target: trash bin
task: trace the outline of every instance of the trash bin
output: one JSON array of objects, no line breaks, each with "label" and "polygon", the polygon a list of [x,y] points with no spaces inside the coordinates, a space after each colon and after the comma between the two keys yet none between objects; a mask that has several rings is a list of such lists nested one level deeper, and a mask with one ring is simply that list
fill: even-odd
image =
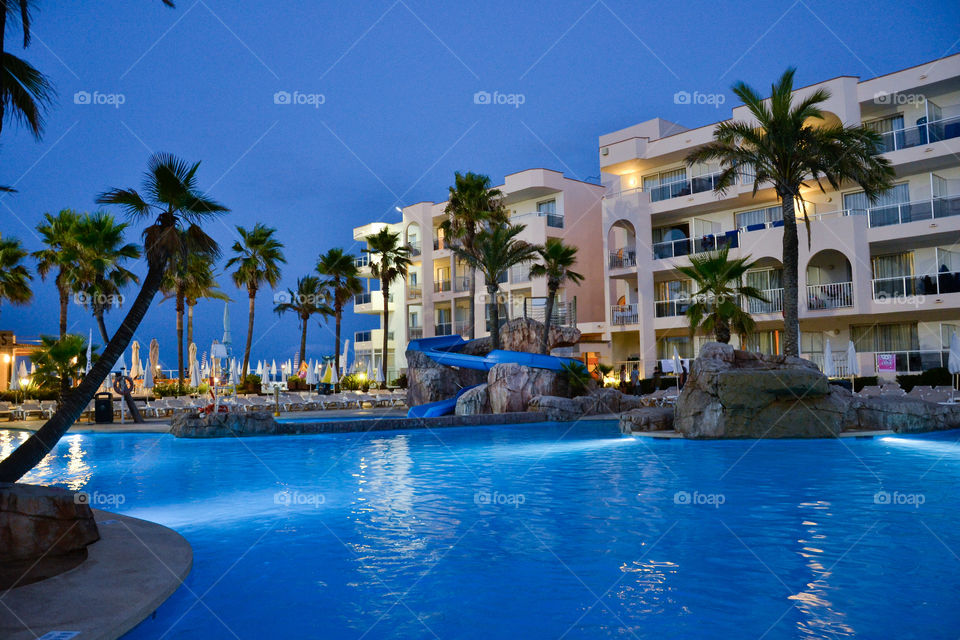
[{"label": "trash bin", "polygon": [[94,419],[96,423],[113,423],[113,414],[112,397],[110,393],[103,392],[96,394],[94,401]]}]

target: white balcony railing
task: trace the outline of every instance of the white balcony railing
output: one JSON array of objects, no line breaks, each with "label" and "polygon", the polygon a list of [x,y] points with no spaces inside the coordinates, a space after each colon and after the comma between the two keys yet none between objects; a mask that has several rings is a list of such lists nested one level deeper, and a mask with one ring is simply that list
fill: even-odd
[{"label": "white balcony railing", "polygon": [[[849,376],[849,369],[846,351],[839,353],[833,353],[832,358],[834,370],[834,376],[839,377],[845,377]],[[802,357],[814,363],[823,371],[825,362],[825,358],[823,353],[803,353]]]},{"label": "white balcony railing", "polygon": [[633,267],[637,265],[636,256],[636,252],[634,248],[622,248],[615,251],[611,251],[609,255],[609,267],[612,269]]},{"label": "white balcony railing", "polygon": [[888,226],[918,221],[944,218],[960,215],[960,196],[953,195],[941,197],[896,204],[881,205],[867,208],[855,208],[824,212],[813,215],[810,219],[819,220],[836,217],[857,216],[866,216],[868,220],[868,226],[872,228]]},{"label": "white balcony railing", "polygon": [[775,288],[763,290],[761,292],[768,302],[764,302],[753,298],[748,298],[748,309],[749,313],[754,314],[777,313],[782,311],[783,293],[783,288]]},{"label": "white balcony railing", "polygon": [[613,325],[622,325],[635,324],[639,322],[638,305],[635,303],[626,305],[613,305],[611,308],[611,321]]},{"label": "white balcony railing", "polygon": [[877,153],[884,153],[933,143],[954,138],[960,136],[960,116],[948,117],[915,126],[886,132],[880,134],[881,141],[877,148]]},{"label": "white balcony railing", "polygon": [[423,326],[407,326],[407,335],[409,340],[423,339]]},{"label": "white balcony railing", "polygon": [[960,292],[960,272],[945,272],[872,279],[873,300],[887,300],[899,298]]},{"label": "white balcony railing", "polygon": [[676,298],[665,300],[655,300],[654,305],[655,313],[655,317],[659,318],[664,317],[673,317],[685,315],[691,301],[687,296],[682,298]]},{"label": "white balcony railing", "polygon": [[807,286],[807,309],[812,310],[821,310],[843,308],[853,306],[853,282],[848,282],[833,283]]}]

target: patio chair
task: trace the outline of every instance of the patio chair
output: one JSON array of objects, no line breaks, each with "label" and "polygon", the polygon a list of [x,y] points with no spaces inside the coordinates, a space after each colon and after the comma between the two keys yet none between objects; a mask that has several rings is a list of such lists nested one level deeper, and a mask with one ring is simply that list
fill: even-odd
[{"label": "patio chair", "polygon": [[13,419],[14,410],[13,405],[9,402],[0,402],[0,417],[5,417],[9,420]]},{"label": "patio chair", "polygon": [[33,401],[24,401],[17,410],[18,419],[24,420],[30,417],[31,415],[43,418],[44,412],[39,402]]},{"label": "patio chair", "polygon": [[48,419],[53,416],[56,411],[56,402],[52,401],[41,401],[40,403],[41,409],[43,413],[43,417]]},{"label": "patio chair", "polygon": [[863,387],[859,393],[861,396],[868,397],[875,397],[881,395],[881,387],[876,385],[869,385]]},{"label": "patio chair", "polygon": [[902,396],[907,395],[900,385],[896,383],[890,384],[884,384],[880,386],[881,395],[888,396]]}]

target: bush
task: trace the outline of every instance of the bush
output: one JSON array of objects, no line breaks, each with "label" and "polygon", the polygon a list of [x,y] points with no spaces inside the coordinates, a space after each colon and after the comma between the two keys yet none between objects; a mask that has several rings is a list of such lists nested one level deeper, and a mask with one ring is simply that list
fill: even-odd
[{"label": "bush", "polygon": [[287,378],[287,386],[289,390],[307,390],[308,386],[306,382],[298,376],[294,375]]},{"label": "bush", "polygon": [[392,381],[390,386],[394,387],[398,387],[402,389],[407,389],[408,383],[407,375],[404,373],[399,376],[399,377]]},{"label": "bush", "polygon": [[9,402],[18,404],[24,399],[48,401],[50,400],[57,401],[58,394],[58,390],[43,390],[32,387],[21,391],[8,391],[0,392],[0,401]]},{"label": "bush", "polygon": [[246,393],[260,393],[262,381],[261,376],[254,374],[248,374],[244,379],[241,388],[241,392]]},{"label": "bush", "polygon": [[339,383],[341,390],[359,390],[365,392],[369,390],[370,383],[367,377],[352,373],[344,376],[340,379]]}]

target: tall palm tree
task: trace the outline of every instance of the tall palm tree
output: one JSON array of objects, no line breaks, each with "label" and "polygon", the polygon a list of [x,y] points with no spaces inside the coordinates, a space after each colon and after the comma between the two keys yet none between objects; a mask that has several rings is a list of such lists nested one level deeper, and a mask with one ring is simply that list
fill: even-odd
[{"label": "tall palm tree", "polygon": [[21,242],[15,238],[0,239],[0,303],[6,301],[15,305],[26,305],[32,300],[32,291],[30,285],[32,277],[27,267],[22,263],[28,254],[22,247]]},{"label": "tall palm tree", "polygon": [[730,341],[732,331],[744,337],[754,331],[755,323],[752,317],[741,305],[742,299],[751,298],[768,303],[759,289],[743,284],[745,273],[756,265],[749,256],[730,260],[728,246],[718,251],[689,257],[691,265],[677,265],[673,267],[691,279],[697,288],[687,309],[686,314],[689,320],[691,337],[699,330],[714,334],[716,341],[726,344]]},{"label": "tall palm tree", "polygon": [[299,362],[304,362],[306,357],[306,345],[307,329],[310,318],[315,315],[321,315],[326,318],[334,315],[334,310],[329,304],[334,294],[327,285],[316,276],[306,276],[297,280],[297,290],[288,289],[284,299],[277,304],[274,310],[278,315],[282,315],[288,311],[294,312],[299,319],[301,331]]},{"label": "tall palm tree", "polygon": [[77,291],[82,278],[79,266],[80,248],[78,232],[81,216],[71,209],[62,209],[56,216],[46,213],[37,229],[46,248],[36,251],[33,255],[37,262],[37,270],[43,280],[56,269],[55,284],[59,299],[59,337],[64,337],[67,332],[67,318],[70,295]]},{"label": "tall palm tree", "polygon": [[[59,408],[72,386],[72,381],[79,378],[86,365],[87,340],[84,336],[76,334],[68,334],[62,338],[50,336],[41,336],[40,348],[29,356],[37,369],[32,380],[38,387],[58,390],[57,402]],[[91,345],[91,352],[95,353],[96,347]]]},{"label": "tall palm tree", "polygon": [[530,277],[546,277],[548,293],[545,308],[544,326],[539,348],[541,354],[549,354],[549,338],[553,311],[557,292],[562,285],[567,282],[578,284],[584,280],[584,276],[572,270],[577,261],[577,247],[565,244],[560,238],[551,237],[547,239],[545,245],[537,249],[541,262],[530,266]]},{"label": "tall palm tree", "polygon": [[228,295],[220,289],[214,273],[214,264],[215,256],[195,253],[188,258],[185,277],[186,285],[184,289],[186,308],[186,344],[193,342],[193,328],[194,308],[202,299],[217,300],[228,302],[232,301]]},{"label": "tall palm tree", "polygon": [[[798,292],[798,234],[795,206],[798,201],[805,212],[805,202],[800,190],[813,183],[824,192],[823,179],[836,191],[846,181],[857,182],[871,202],[891,186],[894,172],[888,160],[876,155],[880,138],[878,134],[862,126],[847,127],[842,124],[826,124],[820,105],[830,98],[830,92],[821,88],[795,103],[792,94],[795,69],[788,68],[771,90],[771,98],[766,102],[755,89],[740,81],[731,89],[745,104],[757,123],[733,121],[720,123],[714,131],[713,141],[690,153],[685,160],[690,164],[714,161],[721,162],[722,170],[715,184],[715,190],[722,195],[736,182],[738,175],[750,174],[754,176],[753,195],[764,183],[772,185],[781,203],[783,225],[784,349],[785,355],[797,356],[799,352]],[[810,240],[810,221],[804,214],[809,246]]]},{"label": "tall palm tree", "polygon": [[[503,194],[500,190],[492,188],[491,179],[485,175],[468,172],[464,174],[456,172],[454,185],[449,188],[449,197],[445,212],[448,217],[441,226],[454,247],[459,246],[469,251],[473,248],[477,233],[486,225],[507,223],[510,217],[502,203]],[[476,289],[476,280],[471,273],[468,329],[471,339],[476,338],[475,321]]]},{"label": "tall palm tree", "polygon": [[[178,367],[178,385],[182,389],[187,374],[184,364],[184,319],[187,308],[188,293],[194,283],[197,272],[203,268],[197,262],[211,262],[220,256],[219,246],[195,245],[193,240],[185,230],[178,230],[185,252],[170,256],[161,283],[160,290],[164,295],[163,301],[172,298],[175,302]],[[192,341],[192,334],[187,337],[187,344]]]},{"label": "tall palm tree", "polygon": [[281,274],[280,265],[286,262],[282,249],[284,245],[273,236],[277,230],[258,223],[250,231],[241,226],[236,226],[241,239],[234,242],[232,249],[236,255],[227,262],[226,269],[236,267],[232,277],[237,288],[246,287],[249,298],[248,328],[242,367],[241,380],[246,378],[252,342],[255,312],[255,299],[257,292],[262,285],[267,284],[274,289],[279,282]]},{"label": "tall palm tree", "polygon": [[387,381],[388,340],[389,326],[389,288],[396,279],[406,277],[411,263],[409,247],[401,244],[399,232],[390,232],[389,227],[384,227],[376,234],[366,237],[367,248],[363,251],[371,255],[370,266],[371,272],[380,282],[383,301],[382,320],[382,353],[381,364],[383,380]]},{"label": "tall palm tree", "polygon": [[325,254],[321,254],[316,265],[316,269],[319,274],[327,279],[332,292],[332,303],[335,320],[335,356],[334,365],[338,379],[343,375],[340,369],[341,347],[341,324],[344,307],[357,294],[361,292],[363,288],[354,256],[346,253],[342,248],[331,248]]},{"label": "tall palm tree", "polygon": [[188,235],[196,243],[215,248],[216,244],[199,226],[213,216],[229,210],[202,193],[197,185],[196,174],[200,164],[189,164],[169,154],[155,154],[150,160],[144,182],[145,199],[134,189],[113,189],[98,196],[97,203],[118,205],[133,218],[151,221],[144,231],[144,250],[148,266],[140,291],[114,335],[99,358],[77,387],[70,392],[54,415],[37,431],[0,463],[0,482],[15,482],[40,462],[80,415],[129,344],[136,330],[150,306],[159,288],[169,257],[183,253],[185,248],[177,229],[185,226]]},{"label": "tall palm tree", "polygon": [[454,249],[455,253],[470,266],[483,274],[490,304],[491,336],[492,349],[500,349],[499,294],[499,278],[514,266],[534,261],[538,254],[538,246],[516,238],[525,229],[525,225],[497,224],[487,228],[481,229],[476,236],[472,247],[459,246]]},{"label": "tall palm tree", "polygon": [[111,214],[104,212],[98,212],[93,215],[84,215],[77,224],[79,282],[78,287],[85,295],[81,299],[82,303],[90,308],[104,343],[109,342],[109,336],[105,325],[104,314],[120,296],[123,289],[131,283],[139,283],[139,278],[123,266],[126,261],[140,259],[141,250],[135,243],[124,243],[125,231],[129,225],[125,223],[117,223]]}]

